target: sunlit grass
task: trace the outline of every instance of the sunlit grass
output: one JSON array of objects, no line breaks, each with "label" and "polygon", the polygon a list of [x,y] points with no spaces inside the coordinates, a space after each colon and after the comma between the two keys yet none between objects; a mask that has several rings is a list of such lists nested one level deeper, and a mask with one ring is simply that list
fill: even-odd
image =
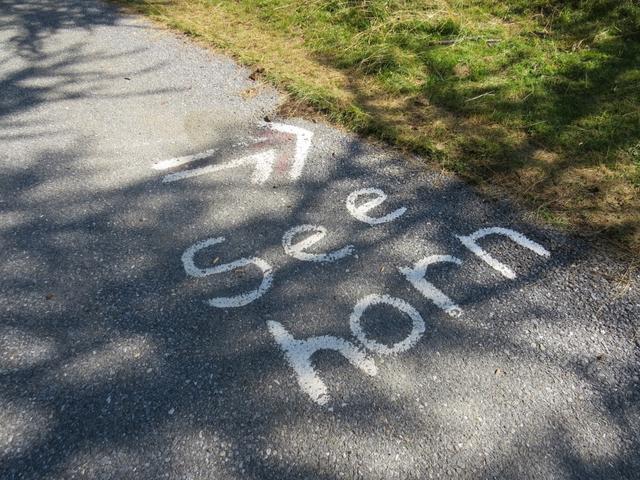
[{"label": "sunlit grass", "polygon": [[489,192],[509,195],[534,210],[546,212],[540,218],[576,228],[603,232],[638,250],[640,246],[640,163],[636,151],[640,137],[640,3],[633,0],[513,0],[505,3],[488,0],[335,0],[331,1],[255,0],[218,1],[204,0],[120,0],[158,20],[235,55],[242,63],[264,67],[266,79],[284,88],[299,105],[301,101],[356,132],[369,134],[422,155],[426,160],[456,172]]}]

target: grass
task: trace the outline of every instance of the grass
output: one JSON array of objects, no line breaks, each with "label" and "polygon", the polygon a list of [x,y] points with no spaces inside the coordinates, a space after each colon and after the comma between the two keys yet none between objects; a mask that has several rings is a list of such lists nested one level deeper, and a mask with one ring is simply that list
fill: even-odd
[{"label": "grass", "polygon": [[289,92],[292,105],[312,108],[355,132],[370,135],[422,156],[427,162],[453,171],[490,194],[507,195],[529,208],[541,221],[607,237],[632,252],[640,253],[640,3],[636,0],[415,0],[246,0],[224,1],[202,0],[119,0],[119,2],[233,55],[243,63],[264,69],[263,77]]}]

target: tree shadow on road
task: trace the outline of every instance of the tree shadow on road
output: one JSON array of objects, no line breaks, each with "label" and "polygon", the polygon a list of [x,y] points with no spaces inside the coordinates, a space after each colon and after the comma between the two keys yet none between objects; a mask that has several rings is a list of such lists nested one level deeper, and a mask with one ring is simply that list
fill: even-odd
[{"label": "tree shadow on road", "polygon": [[[231,191],[239,186],[206,183],[167,189],[155,178],[101,193],[97,199],[55,193],[35,200],[32,192],[58,180],[54,171],[40,169],[49,157],[60,156],[74,171],[88,152],[47,152],[27,170],[3,179],[3,186],[14,194],[4,209],[15,220],[2,228],[6,310],[2,327],[7,348],[18,343],[23,347],[4,360],[2,399],[15,430],[2,463],[2,478],[60,478],[68,476],[160,478],[168,474],[198,478],[338,478],[338,470],[348,478],[419,478],[435,464],[441,475],[519,477],[531,473],[531,463],[518,468],[519,458],[539,458],[541,472],[558,464],[568,478],[629,478],[638,462],[632,415],[638,403],[636,385],[626,381],[635,359],[622,366],[617,356],[610,367],[622,377],[619,382],[601,379],[561,346],[544,354],[510,333],[531,325],[550,329],[558,315],[552,303],[546,310],[532,311],[529,304],[513,313],[518,319],[482,319],[493,303],[517,293],[583,261],[584,251],[560,256],[563,245],[554,234],[523,223],[517,227],[556,249],[548,264],[531,257],[531,273],[506,282],[479,263],[458,278],[448,270],[434,272],[433,281],[445,286],[450,281],[467,314],[464,321],[449,319],[391,274],[378,280],[364,264],[349,264],[371,279],[362,291],[381,289],[408,299],[427,319],[430,332],[415,350],[382,363],[379,377],[364,377],[335,353],[319,354],[315,360],[336,404],[333,412],[315,405],[299,390],[292,373],[266,329],[265,319],[278,319],[299,338],[328,333],[353,340],[348,327],[349,295],[335,295],[331,306],[317,289],[330,284],[334,292],[355,288],[348,276],[338,282],[321,267],[308,267],[279,253],[281,233],[326,201],[327,192],[342,192],[341,181],[372,177],[365,167],[351,160],[366,153],[354,142],[335,161],[348,165],[348,177],[301,183],[294,187],[299,199],[285,218],[267,211],[228,228],[218,228],[203,200],[211,188]],[[188,239],[194,222],[229,240],[223,261],[252,253],[277,263],[273,291],[247,310],[221,311],[204,304],[211,295],[239,290],[237,277],[195,283],[184,274],[179,258],[184,248],[203,238]],[[572,446],[571,437],[583,433],[573,418],[556,418],[563,402],[538,405],[541,418],[500,439],[500,430],[519,426],[517,401],[533,394],[531,388],[553,387],[555,381],[579,386],[592,395],[581,408],[592,408],[596,423],[615,439],[586,449]],[[450,251],[451,226],[467,221],[464,212],[476,208],[474,197],[461,195],[454,181],[415,194],[449,199],[460,217],[438,223],[424,243]],[[487,408],[511,408],[494,427],[489,418],[484,446],[473,445],[481,435],[461,435],[450,422],[465,411],[459,403],[461,394],[479,417],[487,414]],[[360,259],[377,258],[376,251],[425,222],[417,216],[374,237],[354,236]],[[510,375],[550,376],[518,393],[493,378],[499,365]],[[443,375],[443,355],[460,367],[460,377],[429,382],[432,375]],[[264,232],[264,250],[249,253],[244,239],[252,232]],[[84,164],[78,182],[89,185],[103,173]],[[326,323],[304,323],[305,313],[320,310]],[[606,463],[588,456],[617,444]],[[475,372],[488,376],[468,385],[463,375]],[[613,310],[597,326],[622,320]],[[472,263],[474,259],[460,246],[453,253]],[[448,450],[449,434],[465,446]],[[239,283],[249,289],[256,281],[251,274]],[[210,471],[190,471],[190,467],[211,463]],[[62,212],[42,221],[38,212]],[[350,220],[344,229],[363,229]],[[53,285],[42,282],[51,277],[61,280]],[[407,380],[393,378],[406,370]]]},{"label": "tree shadow on road", "polygon": [[1,0],[0,5],[0,10],[2,17],[0,24],[0,32],[9,32],[8,41],[18,55],[31,59],[43,58],[42,45],[44,40],[61,30],[69,28],[91,30],[100,25],[114,25],[120,17],[116,10],[93,2],[85,2],[78,0],[65,0],[54,2],[35,0],[18,1],[12,0]]},{"label": "tree shadow on road", "polygon": [[[486,477],[519,478],[561,472],[567,478],[632,478],[639,466],[637,429],[638,385],[630,380],[638,362],[630,335],[634,327],[627,302],[615,297],[614,282],[584,273],[596,260],[584,244],[527,222],[510,206],[483,202],[453,179],[412,169],[402,160],[348,138],[330,152],[334,163],[295,184],[284,182],[252,187],[240,175],[224,182],[208,178],[167,186],[146,170],[115,184],[103,182],[113,172],[96,159],[93,141],[79,136],[71,147],[32,150],[24,164],[3,167],[0,237],[3,246],[0,256],[0,397],[3,432],[0,438],[0,478],[81,478],[365,478]],[[429,331],[414,349],[396,357],[378,358],[379,376],[365,377],[334,352],[322,352],[313,358],[333,398],[332,410],[315,405],[299,388],[292,372],[266,327],[266,319],[278,320],[298,338],[330,334],[355,342],[348,325],[354,299],[369,293],[386,293],[406,299],[424,315]],[[227,238],[224,250],[207,252],[213,264],[256,254],[274,265],[274,286],[264,297],[245,308],[222,310],[207,306],[205,299],[255,287],[256,271],[195,280],[186,276],[180,258],[185,248],[211,236]],[[342,223],[327,241],[353,241],[359,256],[332,265],[313,265],[290,258],[281,250],[282,234],[294,225],[337,219]],[[517,280],[504,279],[470,254],[455,237],[487,225],[493,221],[531,236],[553,252],[548,262],[504,239],[488,239],[483,244],[493,255],[518,264]],[[430,279],[453,297],[466,312],[459,320],[448,317],[410,287],[395,268],[413,263],[424,255],[449,253],[464,259],[462,269],[435,268]],[[397,222],[373,228],[353,220],[343,207],[347,192],[367,186],[384,186],[391,202],[407,203],[410,211]],[[11,80],[4,126],[18,125],[21,133],[4,138],[14,146],[37,135],[57,132],[14,117],[48,101],[67,81],[39,90],[21,88],[22,80]],[[79,2],[61,2],[59,15],[39,29],[30,24],[16,46],[36,56],[44,30],[63,27],[76,15],[81,28],[116,21],[108,9],[92,23],[93,10]],[[609,357],[584,359],[595,352],[560,342],[539,350],[538,332],[557,338],[570,329],[580,329],[581,339],[607,328]],[[578,280],[591,282],[599,297],[578,302],[565,272],[575,269]],[[583,397],[576,408],[566,405],[563,388],[579,388]],[[55,68],[86,61],[80,46]],[[368,325],[382,339],[394,337],[381,320]],[[591,431],[606,432],[607,438],[593,443],[582,437]],[[209,146],[224,151],[233,147],[227,138]],[[598,316],[589,311],[594,302],[606,307]],[[232,203],[232,212],[216,208]],[[278,197],[287,201],[271,209]],[[265,199],[257,207],[251,197]]]}]

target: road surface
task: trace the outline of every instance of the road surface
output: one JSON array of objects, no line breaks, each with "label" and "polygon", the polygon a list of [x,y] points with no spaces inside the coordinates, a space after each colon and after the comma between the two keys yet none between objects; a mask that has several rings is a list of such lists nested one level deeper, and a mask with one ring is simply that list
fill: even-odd
[{"label": "road surface", "polygon": [[93,0],[0,0],[0,479],[213,479],[640,478],[639,342],[640,294],[634,277],[624,279],[625,265],[579,239],[535,224],[510,204],[485,201],[464,183],[324,124],[275,115],[282,98],[274,89],[249,79],[250,71],[145,21]]}]

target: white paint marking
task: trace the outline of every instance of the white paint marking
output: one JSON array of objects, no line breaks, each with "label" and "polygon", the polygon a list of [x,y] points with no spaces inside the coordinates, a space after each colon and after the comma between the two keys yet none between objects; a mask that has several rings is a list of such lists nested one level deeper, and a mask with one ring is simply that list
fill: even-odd
[{"label": "white paint marking", "polygon": [[248,266],[253,264],[262,270],[263,278],[258,288],[250,292],[230,297],[219,297],[213,298],[207,301],[209,305],[219,308],[232,308],[244,306],[256,300],[266,293],[271,286],[273,278],[272,271],[272,267],[265,261],[259,257],[244,258],[228,263],[202,269],[196,266],[194,262],[194,257],[197,252],[205,248],[221,243],[225,241],[225,237],[218,237],[204,240],[197,243],[188,248],[182,255],[182,260],[185,271],[188,275],[200,278],[215,274],[223,273]]},{"label": "white paint marking", "polygon": [[[226,163],[206,166],[168,174],[163,178],[162,183],[168,183],[192,177],[244,166],[255,163],[255,170],[252,176],[252,183],[261,184],[268,180],[272,172],[276,157],[276,153],[273,149],[239,158]],[[300,176],[304,167],[308,153],[311,147],[312,132],[303,128],[279,123],[263,123],[262,125],[276,131],[294,135],[296,139],[293,163],[289,172],[289,177],[294,180]],[[199,160],[213,156],[217,150],[213,149],[196,154],[179,157],[157,162],[151,167],[156,170],[165,170],[181,166]],[[248,143],[240,143],[233,146],[246,146]],[[256,139],[251,140],[256,144]]]},{"label": "white paint marking", "polygon": [[[352,216],[361,221],[371,225],[376,225],[392,221],[405,213],[407,209],[402,207],[382,217],[376,218],[367,215],[367,212],[379,206],[387,199],[387,195],[381,190],[377,188],[364,188],[353,192],[349,195],[346,201],[346,205],[348,210]],[[365,202],[358,206],[356,204],[359,196],[374,195],[374,198]]]},{"label": "white paint marking", "polygon": [[[283,235],[282,241],[285,253],[297,259],[305,261],[325,263],[334,262],[340,259],[353,254],[355,250],[354,245],[348,245],[338,250],[323,254],[315,254],[304,251],[321,240],[327,235],[327,229],[321,226],[309,225],[301,225],[292,228]],[[311,235],[296,243],[292,244],[293,239],[295,236],[307,232],[316,232]]]},{"label": "white paint marking", "polygon": [[152,165],[152,168],[156,170],[165,170],[177,167],[185,164],[212,156],[218,150],[212,149],[197,154],[189,155],[170,159],[158,162]]},{"label": "white paint marking", "polygon": [[[420,314],[415,308],[405,301],[399,298],[383,295],[372,294],[360,300],[356,305],[350,317],[350,326],[353,333],[366,348],[373,352],[384,355],[396,354],[407,350],[414,346],[419,340],[425,331],[425,324]],[[402,312],[407,314],[412,320],[412,329],[408,336],[402,341],[397,343],[390,347],[372,340],[368,340],[360,322],[361,317],[367,308],[379,304],[386,304],[394,307]]]},{"label": "white paint marking", "polygon": [[367,357],[366,353],[350,342],[341,338],[330,336],[319,336],[301,340],[295,339],[280,323],[268,320],[267,324],[270,332],[284,352],[289,363],[295,372],[299,386],[314,402],[320,405],[326,405],[330,400],[327,387],[315,370],[311,362],[312,355],[319,350],[333,350],[338,352],[342,355],[354,366],[358,368],[368,375],[373,376],[377,375],[377,368],[373,359]]},{"label": "white paint marking", "polygon": [[399,271],[403,274],[412,285],[426,297],[431,300],[440,308],[453,317],[459,317],[463,313],[461,308],[454,303],[449,297],[424,278],[428,267],[433,264],[443,262],[453,263],[457,265],[461,265],[462,261],[456,257],[448,255],[433,255],[416,262],[413,268],[409,267],[399,267]]},{"label": "white paint marking", "polygon": [[478,240],[490,234],[498,234],[506,236],[521,246],[529,249],[541,256],[549,257],[551,253],[539,244],[529,239],[522,234],[513,230],[499,227],[493,227],[480,229],[468,236],[456,236],[469,250],[508,279],[516,279],[516,273],[506,265],[500,262],[483,249],[477,243]]},{"label": "white paint marking", "polygon": [[271,150],[239,158],[223,164],[212,165],[173,173],[165,176],[161,182],[168,183],[196,176],[217,172],[222,170],[235,168],[248,165],[255,164],[255,169],[252,176],[252,183],[261,184],[268,180],[271,174],[276,157],[275,151]]},{"label": "white paint marking", "polygon": [[296,138],[296,142],[293,165],[291,167],[289,174],[290,178],[294,180],[298,178],[301,174],[305,164],[307,156],[311,146],[311,140],[313,136],[312,132],[303,128],[285,124],[277,123],[267,123],[266,125],[270,128],[277,131],[294,135]]}]

